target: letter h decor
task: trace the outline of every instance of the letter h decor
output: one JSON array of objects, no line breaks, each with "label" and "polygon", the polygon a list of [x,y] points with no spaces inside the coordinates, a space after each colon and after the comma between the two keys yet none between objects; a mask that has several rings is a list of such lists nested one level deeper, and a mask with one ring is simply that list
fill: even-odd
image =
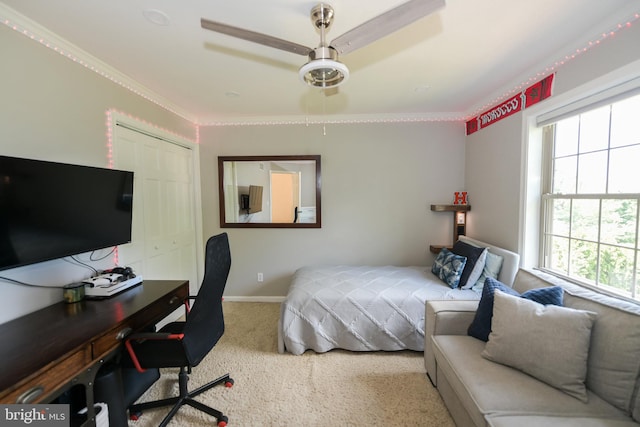
[{"label": "letter h decor", "polygon": [[465,191],[461,192],[455,192],[454,195],[454,205],[466,205],[467,203],[467,193],[468,192]]}]

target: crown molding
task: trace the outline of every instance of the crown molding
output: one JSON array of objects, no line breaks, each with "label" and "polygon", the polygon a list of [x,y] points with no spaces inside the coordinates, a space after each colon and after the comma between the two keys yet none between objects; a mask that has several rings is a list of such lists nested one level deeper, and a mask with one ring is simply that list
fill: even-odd
[{"label": "crown molding", "polygon": [[399,114],[357,115],[337,115],[315,116],[292,115],[288,116],[262,116],[239,118],[222,118],[218,121],[211,121],[198,124],[204,126],[218,127],[227,126],[262,126],[303,125],[307,126],[314,125],[341,124],[364,124],[387,123],[413,123],[436,122],[464,122],[467,116],[457,112],[445,112],[441,113]]},{"label": "crown molding", "polygon": [[73,44],[34,21],[0,2],[0,22],[11,29],[52,50],[92,71],[156,105],[179,116],[192,123],[197,124],[197,118],[191,113],[141,84],[127,75]]},{"label": "crown molding", "polygon": [[575,41],[570,45],[565,46],[546,59],[546,63],[542,64],[535,74],[528,70],[513,78],[505,87],[512,89],[506,90],[502,89],[494,92],[484,101],[478,103],[471,108],[468,114],[468,118],[472,118],[497,105],[524,90],[528,87],[552,74],[586,52],[607,42],[615,39],[616,34],[638,24],[640,17],[640,12],[636,3],[630,1],[627,6],[619,10],[613,15],[607,18],[599,28],[592,28],[590,33]]},{"label": "crown molding", "polygon": [[201,121],[198,117],[169,100],[149,89],[135,80],[41,25],[4,4],[0,2],[0,22],[15,31],[77,63],[139,96],[181,117],[197,126],[256,126],[279,125],[315,125],[340,124],[395,123],[445,122],[455,122],[464,121],[466,116],[457,112],[449,112],[429,114],[400,114],[354,115],[306,116],[302,115],[278,116],[234,117],[223,117],[215,121]]},{"label": "crown molding", "polygon": [[551,74],[571,60],[613,36],[617,32],[634,24],[640,19],[640,15],[636,10],[636,5],[632,3],[626,8],[617,12],[613,19],[618,23],[598,32],[594,31],[594,36],[579,41],[571,48],[557,54],[556,59],[552,60],[535,75],[527,73],[512,81],[511,90],[495,92],[489,101],[478,103],[467,112],[418,113],[404,114],[353,115],[306,116],[302,115],[278,116],[234,117],[221,116],[219,120],[200,120],[197,116],[164,97],[151,90],[125,74],[6,5],[0,2],[0,23],[77,63],[156,105],[183,118],[196,126],[260,126],[349,124],[396,123],[448,122],[465,122],[490,107],[501,102],[535,82]]}]

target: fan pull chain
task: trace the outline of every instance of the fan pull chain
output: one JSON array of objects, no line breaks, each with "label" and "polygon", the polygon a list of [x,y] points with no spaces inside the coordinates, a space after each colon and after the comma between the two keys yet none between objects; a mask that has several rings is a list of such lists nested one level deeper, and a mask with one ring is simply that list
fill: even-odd
[{"label": "fan pull chain", "polygon": [[322,94],[322,98],[323,118],[324,116],[323,125],[323,136],[326,136],[326,93],[324,93],[325,89],[323,89],[321,90]]}]

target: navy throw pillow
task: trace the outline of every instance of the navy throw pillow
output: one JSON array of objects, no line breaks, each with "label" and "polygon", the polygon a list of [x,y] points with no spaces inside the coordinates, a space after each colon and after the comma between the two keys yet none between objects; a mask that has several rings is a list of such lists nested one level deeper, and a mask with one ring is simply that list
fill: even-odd
[{"label": "navy throw pillow", "polygon": [[477,310],[474,319],[468,329],[468,335],[486,342],[491,331],[491,322],[493,314],[494,295],[496,289],[497,289],[511,295],[517,296],[520,294],[508,286],[490,277],[486,278]]},{"label": "navy throw pillow", "polygon": [[561,286],[553,286],[551,287],[537,288],[529,290],[520,295],[521,297],[537,302],[544,305],[554,305],[563,306],[563,299],[564,291]]},{"label": "navy throw pillow", "polygon": [[466,289],[471,288],[479,278],[483,271],[486,259],[486,248],[473,246],[462,241],[458,240],[454,245],[451,250],[453,253],[467,258],[465,266],[459,281],[459,287]]},{"label": "navy throw pillow", "polygon": [[499,290],[510,295],[517,296],[545,305],[555,305],[562,306],[564,292],[561,286],[556,286],[532,289],[520,294],[510,287],[490,277],[486,278],[481,297],[474,319],[468,329],[468,335],[486,342],[490,334],[493,314],[494,295],[496,290]]}]

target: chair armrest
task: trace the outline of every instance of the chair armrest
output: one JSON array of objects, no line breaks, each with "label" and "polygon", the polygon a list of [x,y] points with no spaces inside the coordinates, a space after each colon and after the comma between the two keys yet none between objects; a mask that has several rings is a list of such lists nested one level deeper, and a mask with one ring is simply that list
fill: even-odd
[{"label": "chair armrest", "polygon": [[437,335],[467,335],[467,330],[474,318],[478,305],[479,301],[475,300],[470,301],[462,300],[447,300],[445,301],[428,301],[425,305],[425,344],[424,355],[426,372],[434,386],[437,384],[436,373],[436,363],[433,351],[432,336]]},{"label": "chair armrest", "polygon": [[135,333],[127,336],[124,343],[128,353],[134,366],[138,372],[145,372],[146,369],[142,367],[138,357],[131,343],[133,341],[158,340],[182,340],[185,335],[181,333],[151,332],[145,332],[141,333]]},{"label": "chair armrest", "polygon": [[177,334],[157,332],[145,332],[143,333],[138,333],[132,334],[126,337],[126,341],[135,340],[142,340],[153,339],[157,340],[174,339],[181,339],[183,336],[183,334]]},{"label": "chair armrest", "polygon": [[191,307],[193,303],[196,299],[197,295],[189,295],[184,299],[183,303],[185,308],[185,316],[189,316],[188,315],[191,309]]}]

